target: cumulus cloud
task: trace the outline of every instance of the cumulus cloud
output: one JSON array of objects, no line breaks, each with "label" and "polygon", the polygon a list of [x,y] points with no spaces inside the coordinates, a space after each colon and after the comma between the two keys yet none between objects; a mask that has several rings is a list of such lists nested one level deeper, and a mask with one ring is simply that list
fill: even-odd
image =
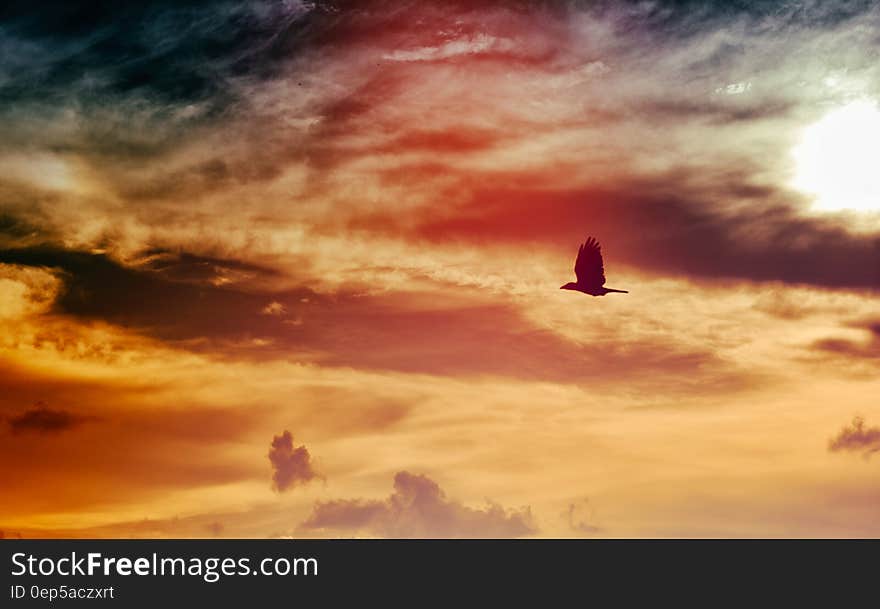
[{"label": "cumulus cloud", "polygon": [[532,535],[538,531],[529,508],[511,511],[491,501],[485,509],[470,508],[447,498],[437,483],[426,476],[400,471],[394,477],[394,492],[385,500],[344,499],[316,503],[311,515],[299,528],[308,531],[321,530],[359,534],[390,538],[506,538]]},{"label": "cumulus cloud", "polygon": [[279,493],[306,483],[321,476],[314,470],[310,454],[305,446],[294,446],[293,438],[290,432],[285,430],[282,435],[273,437],[268,455],[273,471],[273,486]]},{"label": "cumulus cloud", "polygon": [[862,453],[864,457],[868,458],[875,453],[880,452],[880,427],[866,427],[864,418],[856,416],[850,425],[843,427],[837,435],[829,441],[828,449],[832,452],[851,452]]}]

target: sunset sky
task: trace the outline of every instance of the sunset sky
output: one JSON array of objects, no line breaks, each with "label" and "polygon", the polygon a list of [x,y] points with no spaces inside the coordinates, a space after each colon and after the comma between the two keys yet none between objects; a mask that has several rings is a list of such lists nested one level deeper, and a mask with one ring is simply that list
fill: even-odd
[{"label": "sunset sky", "polygon": [[[372,1],[233,0],[211,3],[169,2],[6,2],[0,10],[0,527],[5,537],[879,537],[880,517],[880,9],[874,1]],[[609,286],[630,291],[598,298],[565,290],[579,245],[590,235],[601,241]]]}]

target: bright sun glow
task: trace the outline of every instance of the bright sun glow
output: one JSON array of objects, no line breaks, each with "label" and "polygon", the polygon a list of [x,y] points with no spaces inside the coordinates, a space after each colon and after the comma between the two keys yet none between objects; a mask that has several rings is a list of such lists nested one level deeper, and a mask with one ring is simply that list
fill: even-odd
[{"label": "bright sun glow", "polygon": [[792,186],[815,197],[814,208],[821,211],[880,211],[880,111],[875,103],[867,101],[856,101],[832,111],[816,123],[805,129],[801,142],[794,150],[796,173]]}]

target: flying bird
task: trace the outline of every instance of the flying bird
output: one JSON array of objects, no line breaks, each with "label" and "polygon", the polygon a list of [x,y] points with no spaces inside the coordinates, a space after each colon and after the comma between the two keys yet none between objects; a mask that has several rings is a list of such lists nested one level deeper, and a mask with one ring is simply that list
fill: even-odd
[{"label": "flying bird", "polygon": [[580,245],[574,269],[577,278],[577,282],[570,282],[564,285],[560,289],[576,290],[594,296],[603,296],[609,293],[629,293],[624,290],[613,289],[604,287],[605,279],[603,262],[600,245],[594,238],[589,237],[584,244]]}]

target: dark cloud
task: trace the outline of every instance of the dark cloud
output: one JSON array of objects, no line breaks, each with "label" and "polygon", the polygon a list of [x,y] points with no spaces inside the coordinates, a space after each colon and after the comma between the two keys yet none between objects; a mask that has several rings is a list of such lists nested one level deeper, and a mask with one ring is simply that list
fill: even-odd
[{"label": "dark cloud", "polygon": [[[39,16],[25,4],[13,3],[1,17],[14,34],[10,49],[29,48],[22,40],[46,51],[22,62],[23,81],[8,78],[7,96],[30,94],[40,100],[53,98],[46,91],[66,92],[96,69],[100,74],[89,93],[103,106],[139,91],[170,105],[231,96],[230,78],[244,75],[249,82],[279,75],[278,68],[315,49],[337,58],[367,45],[379,57],[386,51],[436,46],[484,32],[500,37],[522,34],[538,18],[546,38],[566,36],[559,17],[572,10],[608,16],[628,41],[647,33],[684,35],[710,31],[738,18],[759,24],[764,35],[777,29],[828,26],[862,13],[870,2],[820,3],[706,2],[696,1],[643,4],[527,2],[430,3],[354,2],[318,3],[308,12],[297,3],[225,2],[209,9],[190,3],[137,3],[76,10],[65,2]],[[748,182],[749,172],[761,167],[744,167],[734,175],[709,179],[711,186],[694,189],[688,176],[673,175],[654,180],[622,180],[619,187],[600,189],[533,188],[530,176],[480,175],[462,186],[480,186],[468,205],[436,205],[422,218],[357,218],[351,222],[354,229],[389,225],[426,239],[528,239],[552,247],[582,239],[585,231],[597,234],[620,261],[651,271],[709,278],[723,277],[803,283],[838,288],[878,288],[880,284],[880,240],[874,235],[854,235],[830,222],[801,216],[800,202],[785,201],[784,193]],[[319,171],[351,157],[402,151],[445,154],[480,151],[501,145],[513,136],[533,136],[538,124],[520,134],[506,122],[485,126],[412,124],[396,115],[380,120],[388,107],[402,105],[415,77],[409,68],[383,60],[351,85],[307,112],[321,118],[293,153],[288,149],[275,160],[258,160],[257,151],[246,161],[215,158],[139,182],[119,185],[123,198],[135,200],[187,195],[225,188],[229,184],[275,177],[292,155],[305,158]],[[787,114],[792,101],[746,96],[695,102],[705,96],[676,96],[666,87],[662,93],[647,91],[636,96],[638,107],[621,113],[689,120],[699,114],[717,122],[753,121]],[[742,56],[744,48],[724,44],[700,64],[681,68],[703,85],[727,58]],[[546,74],[583,64],[585,57],[567,48],[573,57],[565,61],[538,44],[530,56]],[[391,183],[444,173],[442,162],[430,167],[392,167],[383,173]],[[384,134],[354,150],[346,150],[344,134]],[[168,111],[157,113],[156,123],[176,125]],[[519,58],[528,45],[518,44],[507,54]],[[106,132],[96,131],[94,146],[107,140]],[[505,188],[485,189],[485,183],[507,183]],[[730,203],[749,202],[732,213]],[[570,171],[581,171],[582,162],[573,162]],[[651,225],[651,235],[633,228]],[[267,117],[249,116],[253,123]]]},{"label": "dark cloud", "polygon": [[544,243],[549,247],[573,247],[587,234],[598,236],[607,254],[607,267],[619,262],[657,273],[694,277],[700,279],[735,278],[756,281],[779,281],[835,288],[880,289],[880,237],[874,234],[854,234],[830,220],[804,216],[795,202],[787,202],[785,193],[764,185],[749,186],[747,176],[738,172],[734,175],[702,178],[711,185],[693,186],[694,175],[676,174],[655,180],[623,179],[615,187],[572,189],[547,187],[537,188],[517,184],[502,188],[478,188],[469,201],[456,209],[434,206],[422,212],[422,218],[367,217],[355,221],[353,228],[396,232],[402,236],[435,241],[510,242]]},{"label": "dark cloud", "polygon": [[656,2],[621,2],[614,0],[600,0],[596,2],[576,1],[575,5],[584,8],[589,7],[598,14],[613,12],[627,24],[629,30],[636,28],[645,31],[650,31],[679,40],[738,21],[747,21],[756,29],[774,29],[782,33],[805,27],[830,27],[858,16],[871,9],[873,5],[872,0],[844,0],[830,4],[819,0],[800,0],[789,2],[780,2],[776,0],[663,0]]},{"label": "dark cloud", "polygon": [[385,501],[365,500],[339,500],[316,503],[311,516],[299,527],[305,531],[323,530],[338,533],[366,534],[386,538],[507,538],[531,535],[538,531],[529,508],[509,510],[491,502],[485,509],[474,509],[448,499],[437,483],[425,476],[402,471],[394,477],[394,491]]},{"label": "dark cloud", "polygon": [[868,337],[868,341],[856,341],[839,338],[827,338],[816,341],[811,345],[814,350],[847,357],[869,360],[880,359],[880,321],[873,319],[868,320],[861,320],[848,324],[849,327],[864,330]]},{"label": "dark cloud", "polygon": [[[162,252],[151,257],[140,267],[127,267],[102,254],[62,249],[54,246],[35,247],[0,251],[0,263],[50,268],[59,270],[65,286],[55,305],[57,312],[84,318],[99,319],[141,330],[155,336],[172,340],[182,340],[206,336],[211,337],[259,336],[270,333],[269,323],[259,313],[271,296],[227,287],[221,284],[226,280],[259,277],[263,278],[276,276],[273,272],[240,261]],[[297,289],[281,295],[299,305],[304,298],[313,303],[321,300],[310,289]],[[243,327],[236,320],[251,320],[254,325]]]},{"label": "dark cloud", "polygon": [[278,270],[236,259],[201,256],[186,252],[180,252],[161,249],[153,249],[143,252],[143,261],[138,268],[155,272],[164,279],[214,285],[219,282],[247,279],[279,279],[281,275]]},{"label": "dark cloud", "polygon": [[277,491],[282,492],[320,477],[314,470],[310,455],[305,446],[294,446],[291,433],[285,429],[282,435],[273,437],[268,457],[273,469],[273,486]]},{"label": "dark cloud", "polygon": [[[393,2],[386,0],[320,2],[256,0],[228,0],[212,3],[155,1],[77,3],[51,0],[35,11],[30,3],[14,0],[0,8],[0,44],[7,69],[0,73],[0,115],[8,119],[10,143],[20,143],[35,135],[34,125],[27,126],[17,142],[10,139],[25,119],[39,117],[38,125],[72,111],[86,118],[78,138],[64,138],[55,145],[121,154],[155,153],[171,140],[179,142],[189,129],[217,121],[248,108],[247,91],[272,79],[287,78],[304,57],[363,54],[363,49],[400,51],[439,47],[453,39],[466,40],[485,33],[519,43],[477,54],[477,60],[519,62],[558,70],[572,32],[565,28],[572,13],[612,20],[624,38],[651,36],[651,45],[660,45],[666,37],[678,42],[741,19],[763,33],[809,27],[828,27],[869,10],[871,1],[781,3],[745,1],[725,3],[698,0],[645,3],[528,1],[430,2]],[[336,101],[321,114],[333,124],[348,115],[345,106],[360,112],[377,100],[359,93]],[[723,58],[742,55],[744,48],[728,43],[696,69],[703,73],[716,71]],[[523,25],[539,26],[548,34],[543,44],[528,44]],[[733,110],[729,120],[742,120],[766,109]],[[391,63],[380,59],[375,75],[381,80]],[[720,111],[723,121],[731,111]]]},{"label": "dark cloud", "polygon": [[43,234],[43,229],[39,226],[10,213],[0,213],[0,237],[5,241],[25,240]]},{"label": "dark cloud", "polygon": [[[59,269],[66,286],[55,305],[57,313],[115,323],[191,349],[245,359],[299,358],[325,365],[448,375],[492,375],[569,382],[613,382],[622,378],[675,391],[737,390],[758,381],[706,349],[685,348],[676,339],[615,337],[614,343],[576,343],[532,323],[513,305],[459,300],[445,304],[435,297],[426,300],[417,294],[385,294],[370,296],[351,291],[326,296],[302,287],[278,293],[236,284],[218,285],[208,279],[271,272],[243,262],[179,254],[159,256],[137,267],[127,267],[101,254],[40,247],[0,251],[0,262]],[[591,335],[615,334],[613,328],[593,327],[584,330]],[[278,315],[266,315],[267,306]]]},{"label": "dark cloud", "polygon": [[845,339],[833,338],[827,338],[816,341],[812,344],[813,349],[842,356],[863,359],[873,359],[880,358],[880,346],[875,342],[864,344],[859,343]]},{"label": "dark cloud", "polygon": [[[297,0],[223,0],[206,4],[188,0],[172,2],[166,0],[80,3],[51,0],[35,11],[29,3],[13,0],[0,7],[0,51],[5,59],[0,71],[0,148],[33,149],[36,143],[57,153],[76,153],[87,159],[96,159],[104,171],[135,161],[139,166],[201,136],[214,125],[246,115],[254,126],[251,92],[267,83],[287,77],[301,69],[301,58],[345,40],[345,28],[340,29],[341,13],[330,3],[315,3]],[[188,197],[199,189],[216,189],[232,180],[258,179],[273,175],[277,168],[259,160],[223,170],[216,161],[135,184],[119,185],[119,192],[130,199],[148,199],[174,194]]]},{"label": "dark cloud", "polygon": [[747,98],[743,100],[735,98],[731,99],[695,100],[654,100],[637,104],[638,110],[652,116],[658,121],[678,122],[684,120],[693,121],[701,118],[714,125],[720,125],[761,120],[786,116],[795,108],[795,102],[788,100],[772,100]]},{"label": "dark cloud", "polygon": [[[163,151],[204,125],[226,119],[249,106],[247,91],[268,81],[289,76],[303,56],[323,52],[355,51],[380,33],[393,48],[405,47],[417,32],[439,36],[445,25],[466,35],[476,24],[457,24],[458,17],[503,2],[440,3],[369,1],[308,2],[296,0],[225,0],[213,3],[154,1],[76,3],[49,0],[36,12],[28,2],[13,0],[0,6],[0,47],[5,61],[0,73],[0,111],[7,146],[48,139],[56,149],[76,149],[92,154],[141,158]],[[65,117],[65,113],[79,116],[74,134],[54,135],[38,126]],[[542,10],[542,3],[521,2],[504,8],[525,13]],[[168,180],[161,187],[174,187]]]},{"label": "dark cloud", "polygon": [[8,419],[9,426],[13,433],[31,432],[36,433],[56,433],[69,430],[91,419],[90,417],[83,416],[64,410],[49,408],[46,404],[39,402],[31,408],[19,414]]},{"label": "dark cloud", "polygon": [[24,247],[61,238],[51,214],[47,209],[47,203],[56,204],[60,197],[55,193],[50,194],[28,185],[9,181],[5,175],[0,175],[0,249]]},{"label": "dark cloud", "polygon": [[880,451],[880,427],[866,427],[863,417],[855,417],[850,425],[846,426],[833,438],[829,442],[828,447],[831,452],[854,452],[861,453],[867,458]]},{"label": "dark cloud", "polygon": [[11,101],[56,101],[67,96],[70,90],[80,92],[80,104],[97,103],[137,93],[150,99],[187,103],[223,96],[224,77],[246,72],[253,74],[266,73],[272,64],[272,45],[276,38],[294,39],[306,24],[299,22],[309,13],[305,3],[264,1],[246,2],[225,1],[206,5],[196,2],[110,2],[74,3],[58,1],[47,2],[36,12],[30,4],[13,0],[4,4],[0,17],[7,62],[21,70],[17,77],[0,88],[0,99]]}]

